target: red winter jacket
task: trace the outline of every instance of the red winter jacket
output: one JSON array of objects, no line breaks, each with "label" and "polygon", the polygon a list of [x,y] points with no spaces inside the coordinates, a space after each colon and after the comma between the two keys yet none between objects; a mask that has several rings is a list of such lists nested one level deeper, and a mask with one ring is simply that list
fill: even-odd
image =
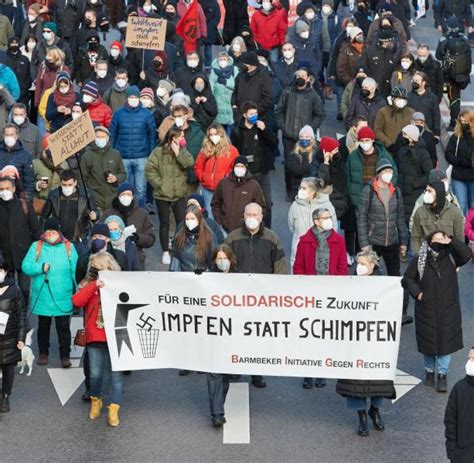
[{"label": "red winter jacket", "polygon": [[88,109],[92,122],[100,126],[105,126],[103,127],[109,128],[112,118],[112,113],[111,109],[108,105],[103,102],[102,97],[99,96],[98,100],[94,102],[89,104],[87,109]]},{"label": "red winter jacket", "polygon": [[105,328],[97,328],[97,320],[101,303],[99,290],[97,287],[96,281],[91,281],[83,287],[78,289],[76,293],[72,296],[72,301],[75,307],[84,307],[84,313],[86,336],[86,340],[87,344],[95,342],[106,342]]},{"label": "red winter jacket", "polygon": [[255,42],[262,48],[269,50],[281,46],[285,41],[285,36],[288,26],[286,12],[283,7],[282,9],[275,8],[267,15],[260,11],[256,11],[252,17],[250,27],[254,37]]},{"label": "red winter jacket", "polygon": [[[297,248],[295,262],[293,268],[293,274],[308,275],[316,275],[315,253],[318,246],[317,240],[311,228],[309,231],[300,238]],[[328,239],[329,253],[329,270],[328,275],[336,275],[344,276],[348,274],[348,269],[346,251],[345,241],[343,237],[333,230]]]},{"label": "red winter jacket", "polygon": [[232,170],[235,158],[238,157],[239,153],[237,149],[232,145],[230,145],[230,154],[221,156],[209,158],[201,151],[198,155],[195,162],[194,169],[196,177],[203,187],[209,190],[214,191],[222,178],[227,177]]}]

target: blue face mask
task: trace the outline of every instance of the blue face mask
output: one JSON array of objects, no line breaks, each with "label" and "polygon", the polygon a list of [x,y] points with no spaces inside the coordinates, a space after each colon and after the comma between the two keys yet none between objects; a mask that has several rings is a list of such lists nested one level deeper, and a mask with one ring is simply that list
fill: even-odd
[{"label": "blue face mask", "polygon": [[312,140],[304,139],[299,139],[299,143],[301,147],[306,148],[310,145],[311,141]]},{"label": "blue face mask", "polygon": [[106,245],[106,241],[102,239],[98,238],[97,238],[93,240],[92,239],[91,248],[92,253],[96,253],[102,250]]},{"label": "blue face mask", "polygon": [[112,241],[116,241],[121,238],[122,232],[120,230],[116,230],[114,231],[110,231],[110,237]]},{"label": "blue face mask", "polygon": [[99,138],[101,139],[96,139],[95,142],[96,146],[100,149],[104,149],[107,144],[107,140],[105,139]]},{"label": "blue face mask", "polygon": [[247,120],[250,124],[255,125],[258,120],[258,114],[257,114],[247,117]]}]

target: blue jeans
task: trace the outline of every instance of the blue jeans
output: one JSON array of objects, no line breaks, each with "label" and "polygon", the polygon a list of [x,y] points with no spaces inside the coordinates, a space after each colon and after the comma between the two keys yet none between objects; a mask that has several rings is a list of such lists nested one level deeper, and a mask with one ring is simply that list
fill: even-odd
[{"label": "blue jeans", "polygon": [[38,114],[37,119],[37,126],[39,130],[41,138],[42,137],[44,137],[47,131],[46,126],[46,120],[43,118]]},{"label": "blue jeans", "polygon": [[140,206],[143,207],[145,203],[146,197],[146,188],[145,167],[147,162],[147,158],[129,159],[123,159],[124,164],[127,172],[127,182],[133,185],[136,191]]},{"label": "blue jeans", "polygon": [[383,401],[383,397],[379,397],[363,398],[351,397],[347,397],[347,408],[354,410],[367,410],[368,401],[370,400],[370,404],[375,408],[381,408]]},{"label": "blue jeans", "polygon": [[450,361],[451,359],[451,355],[433,356],[428,355],[424,355],[425,370],[428,372],[435,372],[435,369],[438,374],[446,375],[448,373]]},{"label": "blue jeans", "polygon": [[213,196],[214,192],[205,188],[205,187],[201,186],[200,189],[200,194],[203,196],[205,208],[208,214],[208,217],[212,219],[214,218],[212,212],[211,207],[211,203]]},{"label": "blue jeans", "polygon": [[465,217],[469,208],[474,208],[474,181],[461,181],[452,179],[451,182],[454,194],[455,194],[459,202],[461,210]]},{"label": "blue jeans", "polygon": [[90,391],[90,395],[94,397],[103,397],[103,386],[102,388],[104,374],[107,373],[110,377],[110,403],[121,404],[123,392],[123,375],[121,371],[114,372],[111,368],[110,356],[107,346],[101,347],[94,347],[88,344],[87,351],[89,357]]}]

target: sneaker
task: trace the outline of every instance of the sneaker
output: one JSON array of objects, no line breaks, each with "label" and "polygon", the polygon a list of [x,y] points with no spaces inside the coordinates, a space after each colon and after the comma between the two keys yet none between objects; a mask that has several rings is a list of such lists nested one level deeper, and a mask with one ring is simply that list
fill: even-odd
[{"label": "sneaker", "polygon": [[67,369],[71,367],[71,362],[69,358],[62,358],[61,360],[61,364],[62,368]]},{"label": "sneaker", "polygon": [[162,264],[165,265],[170,265],[171,260],[169,252],[165,251],[167,252],[163,252],[162,257]]},{"label": "sneaker", "polygon": [[224,416],[222,415],[216,415],[212,417],[212,426],[215,428],[219,428],[223,426],[226,422],[226,420]]},{"label": "sneaker", "polygon": [[407,325],[413,323],[413,317],[410,316],[404,313],[402,316],[402,325]]}]

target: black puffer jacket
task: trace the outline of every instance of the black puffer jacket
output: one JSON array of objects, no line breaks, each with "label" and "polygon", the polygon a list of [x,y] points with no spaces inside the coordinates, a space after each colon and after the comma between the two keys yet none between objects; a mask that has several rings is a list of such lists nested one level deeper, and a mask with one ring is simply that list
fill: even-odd
[{"label": "black puffer jacket", "polygon": [[354,94],[345,117],[344,123],[348,130],[353,124],[355,116],[363,116],[367,118],[369,127],[374,128],[376,116],[379,110],[383,107],[387,106],[386,100],[380,95],[377,89],[372,99],[364,97],[359,93],[354,93]]},{"label": "black puffer jacket", "polygon": [[421,112],[425,117],[425,123],[435,135],[440,136],[440,126],[441,116],[437,96],[432,91],[428,90],[421,95],[414,91],[413,91],[408,94],[408,106],[412,108],[416,112]]},{"label": "black puffer jacket", "polygon": [[[418,269],[419,256],[415,257],[411,262],[402,279],[402,286],[407,289],[415,300],[415,325],[418,350],[422,354],[434,356],[448,355],[463,348],[462,329],[462,321],[457,274],[457,269],[471,260],[471,251],[469,247],[454,237],[446,249],[441,251],[436,259],[429,250],[423,275],[421,279]],[[422,299],[420,302],[417,298],[422,291]]]},{"label": "black puffer jacket", "polygon": [[8,286],[8,289],[0,297],[0,312],[6,313],[9,317],[4,335],[0,335],[0,365],[11,364],[15,364],[21,360],[21,351],[17,349],[17,345],[18,341],[25,341],[27,325],[26,311],[21,292],[13,279],[7,277],[4,282],[0,287],[2,289]]},{"label": "black puffer jacket", "polygon": [[234,37],[240,34],[241,31],[244,26],[249,26],[249,20],[247,6],[246,2],[231,0],[223,0],[225,11],[225,15],[223,31],[223,36],[224,44],[230,44]]},{"label": "black puffer jacket", "polygon": [[449,164],[453,165],[452,178],[453,179],[461,181],[474,181],[474,137],[470,134],[458,138],[454,133],[450,138],[445,153],[446,159]]},{"label": "black puffer jacket", "polygon": [[423,64],[418,59],[414,61],[415,70],[424,72],[428,78],[428,83],[431,91],[435,93],[439,103],[441,102],[443,95],[444,78],[442,69],[440,64],[430,53],[427,60]]},{"label": "black puffer jacket", "polygon": [[403,145],[400,150],[396,153],[395,160],[398,170],[398,187],[400,188],[403,198],[405,221],[408,223],[416,201],[425,188],[428,182],[429,173],[432,168],[432,163],[429,154],[425,148],[419,144],[413,146],[407,145]]},{"label": "black puffer jacket", "polygon": [[359,244],[361,248],[370,245],[388,246],[395,245],[407,245],[407,240],[405,224],[403,201],[401,193],[399,189],[390,184],[389,209],[387,212],[378,192],[377,180],[375,179],[365,186],[362,192],[360,203],[357,213],[357,221],[359,237]]}]

